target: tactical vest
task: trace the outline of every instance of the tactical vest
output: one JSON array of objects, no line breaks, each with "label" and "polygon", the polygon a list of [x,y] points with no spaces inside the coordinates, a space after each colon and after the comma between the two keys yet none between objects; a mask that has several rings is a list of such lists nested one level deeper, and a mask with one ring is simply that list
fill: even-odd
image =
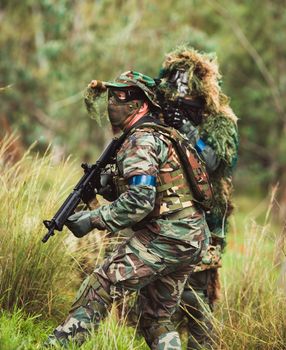
[{"label": "tactical vest", "polygon": [[[174,219],[178,219],[189,216],[194,210],[193,206],[196,201],[206,210],[210,209],[212,202],[212,188],[203,162],[200,158],[197,152],[181,134],[175,129],[154,123],[144,123],[131,130],[128,135],[136,131],[140,130],[155,134],[166,144],[174,146],[169,148],[170,152],[168,158],[168,162],[162,165],[156,180],[156,197],[154,210],[149,214],[147,218],[153,218],[166,217]],[[127,180],[117,176],[114,180],[119,195],[128,189]]]}]

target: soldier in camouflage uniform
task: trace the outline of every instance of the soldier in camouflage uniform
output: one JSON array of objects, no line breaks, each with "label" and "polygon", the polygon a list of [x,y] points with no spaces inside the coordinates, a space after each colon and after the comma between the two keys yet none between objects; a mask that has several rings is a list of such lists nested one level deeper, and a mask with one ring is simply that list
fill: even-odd
[{"label": "soldier in camouflage uniform", "polygon": [[159,132],[150,127],[136,127],[142,118],[152,119],[151,111],[158,108],[152,89],[155,84],[154,80],[137,72],[125,72],[114,83],[104,83],[101,87],[108,90],[108,113],[113,129],[129,130],[126,139],[117,154],[116,162],[118,174],[116,178],[117,183],[124,184],[122,192],[111,204],[102,206],[92,211],[82,211],[71,216],[66,224],[77,237],[82,237],[95,228],[114,233],[131,226],[134,234],[122,244],[83,282],[67,319],[57,327],[47,341],[48,345],[60,344],[65,345],[71,340],[81,344],[89,333],[95,328],[105,316],[113,301],[127,292],[139,291],[142,330],[146,340],[151,349],[182,349],[179,336],[170,319],[178,304],[187,278],[204,253],[208,241],[209,233],[204,212],[195,205],[190,187],[184,175],[180,161],[171,141]]},{"label": "soldier in camouflage uniform", "polygon": [[231,173],[237,158],[237,119],[230,107],[227,98],[222,92],[219,84],[220,76],[217,63],[215,57],[200,53],[189,47],[180,47],[167,55],[160,74],[161,81],[159,88],[165,123],[176,128],[189,139],[191,143],[197,150],[206,164],[210,178],[214,186],[215,204],[207,216],[207,222],[211,230],[211,243],[205,256],[188,279],[183,292],[181,306],[174,318],[178,321],[187,316],[189,337],[188,342],[188,350],[195,349],[210,349],[214,336],[211,323],[211,310],[218,295],[219,284],[217,268],[221,266],[221,252],[225,245],[226,220],[232,211],[231,196]]}]

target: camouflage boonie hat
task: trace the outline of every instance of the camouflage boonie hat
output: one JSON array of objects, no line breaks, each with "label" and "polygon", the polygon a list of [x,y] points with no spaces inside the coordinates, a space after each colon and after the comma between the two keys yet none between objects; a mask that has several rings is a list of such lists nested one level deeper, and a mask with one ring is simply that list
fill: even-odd
[{"label": "camouflage boonie hat", "polygon": [[116,81],[103,82],[104,86],[108,88],[110,87],[119,88],[138,87],[145,94],[147,98],[155,107],[160,108],[160,106],[158,103],[154,89],[156,86],[155,80],[148,76],[138,72],[134,71],[126,71],[114,80]]}]

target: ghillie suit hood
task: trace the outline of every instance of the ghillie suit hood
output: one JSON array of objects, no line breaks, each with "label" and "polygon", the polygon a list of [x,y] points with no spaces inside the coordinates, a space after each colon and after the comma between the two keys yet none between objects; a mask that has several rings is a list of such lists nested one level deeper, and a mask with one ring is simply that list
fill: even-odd
[{"label": "ghillie suit hood", "polygon": [[[201,137],[205,143],[212,147],[220,161],[219,168],[213,173],[209,175],[214,188],[215,201],[215,205],[208,219],[210,227],[214,234],[220,237],[224,237],[225,227],[225,220],[231,213],[233,209],[233,205],[231,200],[232,186],[232,171],[237,161],[238,143],[237,118],[229,105],[229,98],[221,91],[221,79],[216,58],[213,54],[208,54],[200,53],[194,49],[182,46],[167,54],[160,73],[161,82],[159,86],[159,92],[168,100],[175,101],[180,98],[203,101],[202,114],[201,123],[197,126]],[[177,71],[184,75],[183,81],[184,87],[180,89],[172,83],[173,78]]]}]

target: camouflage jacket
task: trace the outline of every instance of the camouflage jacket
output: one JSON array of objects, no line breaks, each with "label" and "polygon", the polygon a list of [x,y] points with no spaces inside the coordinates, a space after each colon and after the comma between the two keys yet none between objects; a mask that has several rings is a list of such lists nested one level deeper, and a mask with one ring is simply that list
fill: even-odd
[{"label": "camouflage jacket", "polygon": [[[120,174],[123,178],[128,179],[136,175],[144,175],[157,176],[160,171],[171,172],[181,166],[173,148],[171,141],[154,132],[140,129],[136,130],[127,137],[117,155],[117,164]],[[102,206],[94,211],[93,216],[99,215],[106,225],[109,231],[113,233],[125,228],[130,227],[144,219],[154,208],[156,200],[156,187],[147,185],[130,185],[128,190],[121,194],[115,201],[110,204]],[[152,219],[147,221],[146,226],[153,232],[167,237],[184,241],[193,244],[197,246],[199,241],[206,240],[209,236],[209,232],[203,212],[194,208],[193,213],[186,218],[178,220]]]}]

